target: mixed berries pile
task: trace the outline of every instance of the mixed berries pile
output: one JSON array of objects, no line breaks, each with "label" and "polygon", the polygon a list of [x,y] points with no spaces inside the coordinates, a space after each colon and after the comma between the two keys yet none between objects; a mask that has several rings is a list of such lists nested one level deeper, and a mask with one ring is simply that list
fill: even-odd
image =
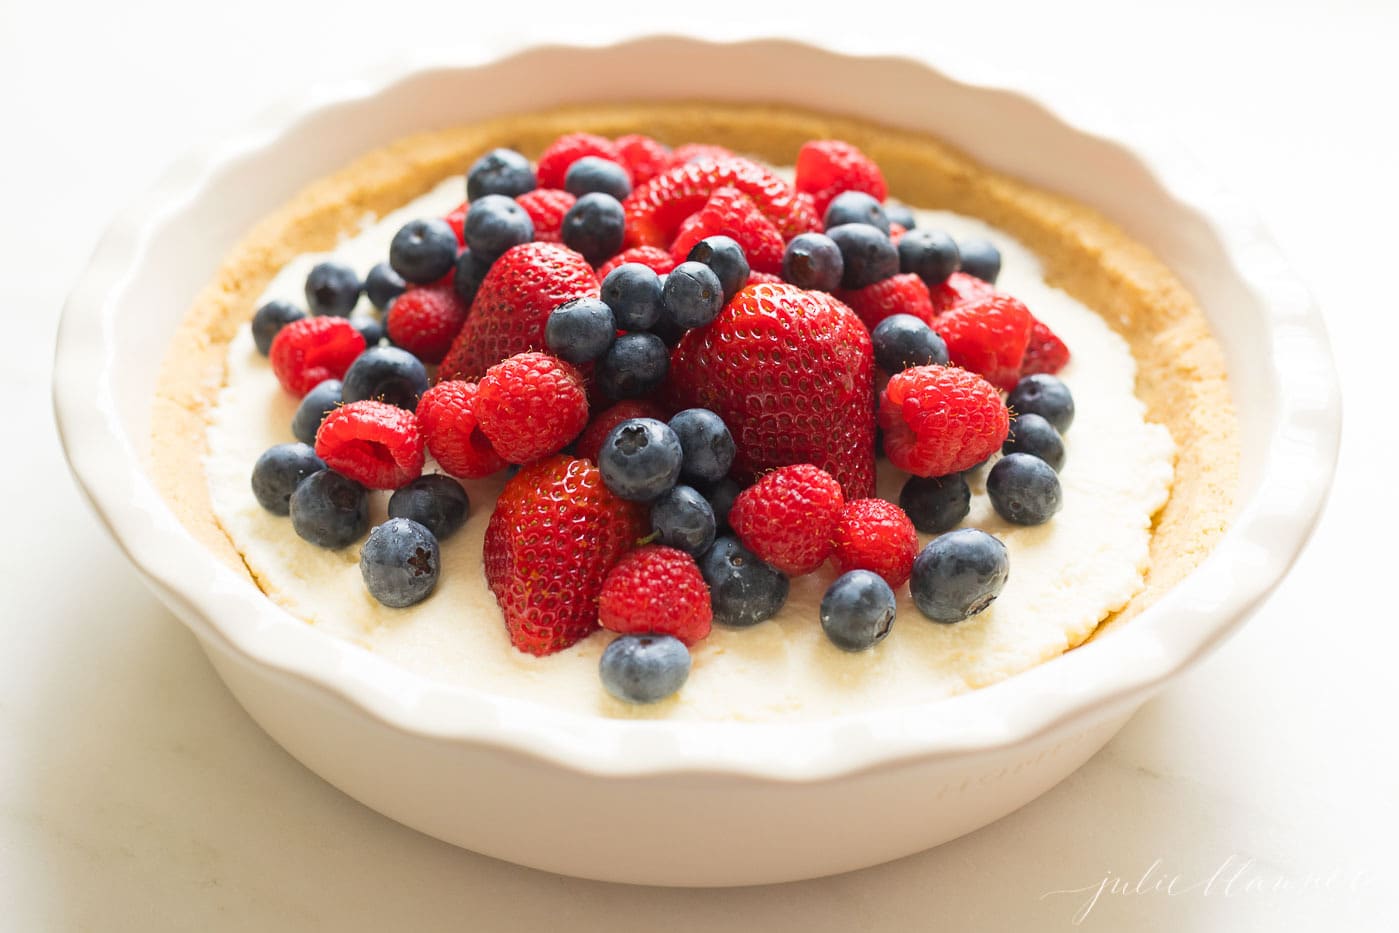
[{"label": "mixed berries pile", "polygon": [[[713,144],[668,148],[645,136],[603,137],[576,132],[557,139],[535,162],[504,148],[483,155],[466,175],[468,200],[444,217],[413,220],[394,235],[387,260],[361,275],[338,262],[321,262],[306,278],[306,310],[278,301],[258,308],[251,329],[282,387],[302,399],[291,426],[297,442],[272,447],[255,464],[251,482],[258,501],[313,545],[340,549],[362,539],[359,564],[369,594],[386,606],[405,607],[429,597],[439,577],[440,543],[464,525],[471,507],[460,482],[511,470],[484,533],[483,568],[515,647],[538,656],[560,651],[602,628],[618,634],[601,657],[602,684],[621,700],[652,703],[679,690],[690,672],[690,650],[717,625],[747,628],[775,616],[787,599],[791,579],[834,562],[839,572],[820,605],[820,623],[834,645],[853,652],[871,648],[891,633],[900,586],[929,620],[950,625],[982,612],[1000,593],[1008,574],[1006,548],[990,533],[958,526],[970,511],[968,475],[1002,452],[985,477],[990,502],[1006,521],[1031,526],[1049,521],[1062,504],[1059,478],[1074,401],[1057,373],[1070,356],[1063,342],[1021,302],[995,287],[1002,257],[993,245],[916,227],[914,212],[890,199],[880,167],[849,143],[823,139],[801,147],[792,184],[764,166]],[[877,452],[910,476],[896,504],[874,497]],[[391,490],[388,522],[369,529],[368,490]],[[356,316],[362,293],[380,314]]]}]

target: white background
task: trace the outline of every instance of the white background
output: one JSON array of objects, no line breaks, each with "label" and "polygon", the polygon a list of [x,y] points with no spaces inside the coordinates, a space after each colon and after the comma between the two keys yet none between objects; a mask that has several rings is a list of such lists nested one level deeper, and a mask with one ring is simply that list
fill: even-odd
[{"label": "white background", "polygon": [[[1159,4],[964,1],[953,6],[839,3],[840,10],[745,0],[740,24],[727,4],[663,4],[625,9],[592,3],[419,2],[310,6],[254,0],[233,4],[0,2],[0,313],[5,335],[0,374],[0,466],[10,500],[0,542],[0,930],[556,929],[1221,930],[1399,930],[1396,794],[1396,659],[1394,414],[1396,198],[1399,5],[1384,0],[1299,4],[1181,0]],[[328,787],[266,739],[227,695],[190,636],[144,589],[73,490],[57,447],[46,396],[57,309],[106,222],[186,147],[227,134],[285,93],[421,46],[490,46],[505,39],[588,36],[599,24],[723,37],[741,31],[858,37],[872,50],[977,53],[987,68],[1069,86],[1116,110],[1165,123],[1259,210],[1325,309],[1346,387],[1347,417],[1342,463],[1328,515],[1292,576],[1242,635],[1152,703],[1091,763],[1041,800],[975,835],[884,867],[804,884],[716,892],[630,888],[554,877],[472,855],[394,825]],[[1105,878],[1122,877],[1129,894],[1107,894],[1074,926],[1087,894],[1044,894],[1096,885]],[[1171,896],[1160,889],[1205,881],[1222,867],[1238,884]],[[540,812],[585,802],[540,801]]]}]

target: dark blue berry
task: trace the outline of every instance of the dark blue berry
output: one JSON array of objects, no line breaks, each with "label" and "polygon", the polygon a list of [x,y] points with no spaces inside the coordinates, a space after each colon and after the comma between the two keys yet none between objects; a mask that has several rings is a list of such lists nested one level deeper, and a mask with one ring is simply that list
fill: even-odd
[{"label": "dark blue berry", "polygon": [[943,284],[959,268],[959,254],[956,242],[944,232],[927,229],[910,230],[900,240],[897,247],[901,272],[917,274],[930,288]]},{"label": "dark blue berry", "polygon": [[561,239],[565,245],[581,254],[593,265],[599,265],[617,253],[623,245],[625,230],[625,213],[619,200],[605,193],[595,192],[581,196],[564,216],[561,228]]},{"label": "dark blue berry", "polygon": [[595,156],[585,156],[576,160],[566,171],[564,186],[565,190],[576,197],[595,192],[607,194],[620,201],[626,198],[632,191],[631,181],[625,169],[613,161]]},{"label": "dark blue berry", "polygon": [[260,455],[254,466],[251,479],[251,486],[255,497],[263,508],[275,515],[289,515],[291,495],[300,483],[310,475],[326,468],[313,449],[305,443],[287,443],[272,447]]},{"label": "dark blue berry", "polygon": [[503,195],[489,193],[472,204],[464,225],[466,245],[478,259],[490,263],[513,247],[534,240],[533,222],[527,212],[511,198]]},{"label": "dark blue berry", "polygon": [[406,283],[388,262],[380,262],[371,268],[365,279],[364,286],[365,294],[373,305],[381,311],[386,311],[393,300],[406,291]]},{"label": "dark blue berry", "polygon": [[985,610],[1000,594],[1008,576],[1009,562],[1004,543],[980,529],[968,528],[941,535],[924,547],[915,560],[910,581],[910,591],[915,605],[928,619],[947,624],[959,622]]},{"label": "dark blue berry", "polygon": [[994,508],[1002,518],[1019,525],[1039,525],[1048,521],[1062,506],[1062,490],[1058,476],[1053,467],[1038,457],[1025,453],[1012,453],[1002,457],[991,469],[986,480],[987,493]]},{"label": "dark blue berry", "polygon": [[732,238],[721,234],[704,238],[693,246],[687,256],[687,262],[697,262],[708,266],[715,274],[720,282],[723,293],[723,302],[727,303],[747,283],[751,269],[742,246]]},{"label": "dark blue berry", "polygon": [[992,284],[996,282],[1000,271],[1002,259],[999,250],[987,240],[981,239],[965,240],[958,244],[961,271]]},{"label": "dark blue berry", "polygon": [[467,172],[467,197],[472,203],[486,195],[500,195],[512,198],[536,189],[537,184],[536,177],[528,159],[519,152],[504,148],[497,148],[480,157]]},{"label": "dark blue berry", "polygon": [[656,534],[658,543],[685,551],[697,556],[703,553],[713,544],[716,533],[716,522],[712,508],[704,496],[690,486],[678,485],[665,492],[652,503],[650,515],[652,533]]},{"label": "dark blue berry", "polygon": [[880,368],[892,375],[914,366],[937,365],[947,365],[948,353],[945,341],[920,319],[910,314],[895,314],[886,318],[875,327],[871,335],[875,359]]},{"label": "dark blue berry", "polygon": [[850,223],[861,223],[874,226],[886,235],[890,232],[890,221],[882,204],[876,199],[867,193],[851,190],[837,195],[830,203],[825,213],[824,224],[827,229]]},{"label": "dark blue berry", "polygon": [[304,444],[314,445],[316,434],[325,417],[343,402],[342,389],[342,381],[334,379],[327,379],[318,384],[303,397],[292,419],[291,427],[293,435]]},{"label": "dark blue berry", "polygon": [[436,585],[440,571],[440,552],[438,542],[432,533],[420,523],[407,518],[393,517],[373,529],[360,552],[359,566],[364,583],[372,596],[382,604],[391,608],[403,608],[420,602],[430,594]]},{"label": "dark blue berry", "polygon": [[917,228],[917,219],[912,209],[907,205],[895,200],[887,200],[884,205],[884,211],[890,222],[900,224],[907,232]]},{"label": "dark blue berry", "polygon": [[840,287],[844,273],[844,260],[839,246],[829,237],[820,233],[803,233],[793,238],[787,245],[783,261],[783,278],[790,283],[806,289],[831,292]]},{"label": "dark blue berry", "polygon": [[594,373],[596,384],[612,400],[649,397],[661,387],[668,373],[670,353],[662,339],[651,333],[629,333],[617,338],[599,360]]},{"label": "dark blue berry", "polygon": [[411,411],[415,410],[419,399],[429,386],[426,368],[416,356],[398,347],[374,347],[366,350],[355,359],[343,378],[342,399],[346,404],[369,399],[386,402]]},{"label": "dark blue berry", "polygon": [[713,622],[734,627],[749,627],[771,618],[781,610],[788,597],[790,582],[784,574],[761,560],[731,535],[718,538],[710,549],[699,560],[700,570],[710,589]]},{"label": "dark blue berry", "polygon": [[307,317],[306,312],[288,302],[273,300],[259,307],[253,317],[251,328],[256,348],[261,355],[265,356],[269,354],[271,345],[278,332],[287,324]]},{"label": "dark blue berry", "polygon": [[679,327],[689,329],[706,325],[714,319],[723,306],[725,300],[723,286],[717,274],[708,266],[700,262],[686,260],[668,273],[663,289],[663,316]]},{"label": "dark blue berry", "polygon": [[387,335],[385,321],[379,317],[366,313],[364,314],[352,314],[349,319],[350,324],[363,336],[367,348],[377,347]]},{"label": "dark blue berry", "polygon": [[648,418],[636,418],[619,423],[605,438],[599,453],[598,466],[605,484],[614,494],[632,501],[650,502],[674,486],[679,477],[683,453],[680,443],[674,432],[663,422]]},{"label": "dark blue berry", "polygon": [[900,272],[898,252],[886,234],[870,224],[854,223],[828,229],[826,235],[835,242],[841,253],[843,261],[842,288],[858,289],[888,278]]},{"label": "dark blue berry", "polygon": [[838,577],[827,590],[820,605],[820,622],[827,636],[839,649],[852,652],[867,650],[885,639],[892,630],[896,613],[895,593],[881,576],[867,570],[853,570]]},{"label": "dark blue berry", "polygon": [[491,266],[491,262],[466,249],[461,252],[457,258],[453,283],[455,292],[469,308],[475,297]]},{"label": "dark blue berry", "polygon": [[294,531],[303,539],[322,548],[337,549],[346,546],[361,537],[368,528],[368,495],[364,486],[334,471],[326,469],[312,474],[297,486],[290,499],[290,515]]},{"label": "dark blue berry", "polygon": [[736,455],[736,444],[728,428],[720,416],[708,409],[692,408],[678,412],[668,423],[680,440],[684,454],[682,474],[686,479],[701,483],[715,483],[727,476]]},{"label": "dark blue berry", "polygon": [[662,308],[662,290],[661,279],[653,269],[640,263],[625,263],[612,270],[604,279],[601,286],[601,299],[612,309],[618,328],[626,330],[648,330],[658,321]]},{"label": "dark blue berry", "polygon": [[611,308],[600,299],[585,297],[571,300],[560,305],[551,312],[546,322],[545,335],[546,347],[555,355],[573,364],[584,364],[598,359],[612,344],[616,336],[617,325]]},{"label": "dark blue berry", "polygon": [[1016,415],[1031,413],[1039,415],[1049,422],[1062,436],[1074,422],[1075,408],[1072,394],[1065,383],[1057,377],[1049,374],[1033,374],[1020,379],[1007,398],[1007,407]]},{"label": "dark blue berry", "polygon": [[324,261],[313,267],[306,279],[304,291],[308,307],[313,315],[348,316],[359,300],[362,284],[354,270],[344,264],[333,261]]},{"label": "dark blue berry", "polygon": [[425,527],[438,540],[445,540],[462,527],[469,516],[470,506],[468,495],[459,482],[444,474],[430,473],[419,477],[393,492],[388,502],[387,510],[390,517],[409,519]]},{"label": "dark blue berry", "polygon": [[1037,414],[1026,413],[1017,415],[1010,423],[1010,432],[1002,448],[1003,453],[1025,453],[1039,458],[1047,463],[1057,472],[1062,469],[1065,458],[1065,449],[1061,435],[1047,420]]},{"label": "dark blue berry", "polygon": [[612,696],[624,702],[637,704],[657,702],[676,693],[688,679],[691,663],[689,651],[679,639],[669,635],[647,634],[618,636],[604,651],[600,660],[600,676],[604,687]]},{"label": "dark blue berry", "polygon": [[706,488],[706,497],[710,504],[715,517],[717,529],[722,530],[729,526],[729,514],[735,500],[743,488],[737,481],[727,477]]},{"label": "dark blue berry", "polygon": [[445,220],[438,218],[412,219],[395,234],[390,244],[389,261],[392,268],[407,282],[418,284],[429,284],[443,278],[453,269],[458,251],[458,241],[452,228]]},{"label": "dark blue berry", "polygon": [[899,504],[919,532],[937,534],[955,527],[970,513],[970,489],[963,474],[957,473],[942,477],[909,477],[900,493]]}]

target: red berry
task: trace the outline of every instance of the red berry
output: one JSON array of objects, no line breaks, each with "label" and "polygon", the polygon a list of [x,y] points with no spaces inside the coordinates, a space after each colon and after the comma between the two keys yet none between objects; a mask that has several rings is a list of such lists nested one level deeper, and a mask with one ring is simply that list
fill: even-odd
[{"label": "red berry", "polygon": [[1034,319],[1029,343],[1022,360],[1020,374],[1022,376],[1041,373],[1052,374],[1059,372],[1070,360],[1070,352],[1067,346],[1048,326],[1038,319]]},{"label": "red berry", "polygon": [[665,169],[702,160],[718,160],[738,157],[735,152],[725,147],[719,145],[703,143],[686,143],[675,148],[669,155]]},{"label": "red berry", "polygon": [[528,463],[559,451],[581,432],[589,419],[586,390],[582,378],[574,367],[546,353],[526,352],[511,357],[491,367],[479,383],[474,408],[480,428],[496,451],[510,463]]},{"label": "red berry", "polygon": [[785,280],[779,275],[751,269],[749,277],[745,284],[749,285],[762,284],[782,284]]},{"label": "red berry", "polygon": [[392,303],[386,318],[388,334],[393,343],[409,351],[427,363],[440,363],[467,319],[469,308],[452,286],[433,285],[429,286],[411,286]]},{"label": "red berry", "polygon": [[599,622],[603,628],[621,634],[657,633],[674,636],[690,647],[705,638],[711,630],[712,614],[709,589],[693,557],[678,549],[657,545],[650,545],[629,552],[622,556],[606,577],[599,598]]},{"label": "red berry", "polygon": [[893,588],[899,587],[909,579],[919,545],[916,529],[909,518],[899,506],[880,498],[867,498],[850,502],[842,513],[835,534],[833,556],[841,574],[861,568],[878,574]]},{"label": "red berry", "polygon": [[862,191],[883,202],[888,194],[887,184],[878,165],[853,145],[839,140],[814,140],[803,145],[798,154],[795,167],[795,185],[798,190],[812,196],[817,216],[823,216],[831,200],[845,191]]},{"label": "red berry", "polygon": [[978,300],[992,296],[996,293],[994,286],[966,273],[958,272],[952,274],[947,280],[930,290],[930,298],[935,314],[942,314]]},{"label": "red berry", "polygon": [[561,228],[564,216],[577,200],[568,191],[557,189],[538,188],[534,190],[516,197],[516,201],[530,217],[534,226],[534,240],[557,243],[561,241]]},{"label": "red berry", "polygon": [[597,156],[617,163],[625,167],[622,155],[617,146],[610,139],[593,134],[579,132],[563,135],[554,141],[539,157],[536,172],[538,188],[563,189],[567,170],[575,161],[586,156]]},{"label": "red berry", "polygon": [[712,193],[704,207],[683,223],[671,247],[671,256],[677,264],[685,261],[694,245],[706,237],[720,235],[731,237],[741,245],[752,269],[773,274],[781,270],[785,246],[782,235],[749,198],[736,188],[722,186]]},{"label": "red berry", "polygon": [[651,137],[640,134],[629,134],[616,139],[615,144],[620,154],[623,165],[628,169],[634,185],[643,184],[668,166],[671,153],[668,148]]},{"label": "red berry", "polygon": [[994,386],[973,372],[955,367],[933,365],[910,368],[892,376],[880,399],[879,423],[884,433],[884,448],[889,460],[897,468],[922,477],[938,477],[965,470],[981,462],[1001,447],[1009,430],[1008,410]]},{"label": "red berry", "polygon": [[464,201],[445,216],[445,220],[452,228],[456,236],[459,246],[465,247],[464,225],[470,206],[469,201]]},{"label": "red berry", "polygon": [[878,324],[891,315],[903,313],[912,315],[931,325],[934,315],[927,286],[918,275],[911,273],[902,273],[858,289],[836,291],[836,296],[854,310],[866,326],[872,331]]},{"label": "red berry", "polygon": [[598,598],[608,571],[643,533],[644,507],[618,498],[607,490],[596,467],[587,461],[557,455],[525,467],[503,487],[487,527],[483,544],[485,578],[501,609],[513,646],[532,655],[547,655],[568,647],[597,629]]},{"label": "red berry", "polygon": [[628,263],[638,263],[647,266],[659,274],[669,273],[677,264],[668,251],[654,246],[640,246],[627,249],[608,260],[596,271],[599,282],[605,279],[609,273],[619,266]]},{"label": "red berry", "polygon": [[1020,376],[1020,369],[1033,327],[1033,318],[1025,305],[1009,295],[997,293],[961,306],[936,318],[932,326],[946,342],[951,363],[980,374],[995,386],[1007,391],[1013,389]]},{"label": "red berry", "polygon": [[575,446],[576,456],[596,462],[603,442],[612,429],[622,422],[636,418],[650,418],[665,421],[668,416],[662,407],[656,403],[648,400],[624,400],[612,405],[595,415],[580,435]]},{"label": "red berry", "polygon": [[907,230],[904,226],[896,222],[890,222],[889,240],[896,246],[897,246]]},{"label": "red berry", "polygon": [[423,439],[414,413],[385,402],[363,400],[341,406],[328,414],[316,434],[315,453],[331,468],[371,489],[397,489],[421,474],[425,460]]},{"label": "red berry", "polygon": [[729,515],[730,524],[742,543],[761,559],[789,575],[798,576],[813,572],[823,564],[831,552],[836,530],[846,502],[840,484],[827,472],[810,464],[796,464],[771,471],[737,496]]},{"label": "red berry", "polygon": [[462,381],[448,380],[437,384],[423,394],[417,406],[416,415],[429,452],[444,471],[454,476],[473,479],[488,476],[504,468],[507,463],[494,449],[480,428],[475,414],[476,384]]},{"label": "red berry", "polygon": [[302,397],[323,380],[342,378],[352,362],[366,349],[364,337],[344,318],[325,316],[302,318],[285,326],[278,332],[270,347],[269,356],[273,371],[284,390]]}]

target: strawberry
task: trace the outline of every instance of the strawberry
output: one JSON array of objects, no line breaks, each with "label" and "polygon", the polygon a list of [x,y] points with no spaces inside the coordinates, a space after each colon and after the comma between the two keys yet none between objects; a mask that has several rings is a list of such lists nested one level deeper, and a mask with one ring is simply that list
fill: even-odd
[{"label": "strawberry", "polygon": [[885,452],[893,466],[918,476],[938,477],[972,468],[1000,448],[1009,431],[1009,414],[996,388],[975,373],[955,367],[931,365],[909,368],[893,376],[881,396],[879,408],[879,424],[883,432]]},{"label": "strawberry", "polygon": [[746,481],[769,469],[795,463],[812,463],[833,473],[852,499],[871,495],[874,481],[873,359],[869,333],[851,310],[827,293],[809,292],[789,284],[758,284],[743,288],[709,325],[687,332],[671,355],[670,388],[676,408],[707,407],[722,418],[736,440],[735,478]]},{"label": "strawberry", "polygon": [[916,528],[900,506],[879,498],[866,498],[847,503],[835,531],[833,556],[841,574],[858,569],[868,570],[882,576],[891,588],[897,588],[909,579],[919,546]]},{"label": "strawberry", "polygon": [[624,554],[606,576],[598,601],[599,621],[603,628],[621,634],[659,633],[676,637],[690,647],[711,633],[712,611],[708,587],[693,557],[684,551],[660,545],[649,545]]},{"label": "strawberry", "polygon": [[760,559],[792,577],[807,574],[819,568],[830,555],[839,520],[845,508],[845,499],[839,483],[827,472],[810,464],[796,464],[772,470],[737,496],[729,514],[729,522],[740,541]]},{"label": "strawberry", "polygon": [[1043,373],[1052,374],[1059,372],[1068,362],[1070,358],[1069,349],[1059,337],[1045,324],[1037,318],[1033,320],[1030,340],[1022,360],[1020,372],[1021,376]]},{"label": "strawberry", "polygon": [[606,576],[614,564],[642,536],[645,507],[617,498],[605,488],[599,470],[590,462],[559,455],[526,466],[506,484],[497,500],[483,539],[483,557],[486,580],[500,607],[511,642],[519,651],[542,656],[567,648],[597,629],[598,599]]},{"label": "strawberry", "polygon": [[752,270],[775,274],[781,271],[785,246],[781,233],[758,209],[753,201],[735,187],[720,187],[713,192],[703,208],[684,222],[671,247],[671,257],[678,264],[685,261],[694,245],[706,237],[720,235],[731,237],[741,245]]},{"label": "strawberry", "polygon": [[548,189],[563,189],[567,170],[575,161],[586,156],[597,156],[625,166],[623,158],[618,148],[611,140],[592,134],[579,132],[564,135],[556,139],[540,156],[536,167],[537,187]]},{"label": "strawberry", "polygon": [[469,201],[464,201],[445,216],[445,220],[454,231],[460,248],[465,246],[464,224],[470,207]]},{"label": "strawberry", "polygon": [[344,405],[330,412],[317,430],[315,451],[328,467],[371,489],[397,489],[421,474],[425,460],[423,439],[413,412],[381,401],[363,400]]},{"label": "strawberry", "polygon": [[875,163],[854,146],[840,140],[813,140],[803,145],[798,154],[795,167],[795,188],[813,197],[815,210],[818,216],[823,216],[831,200],[845,191],[862,191],[882,202],[888,195],[887,185],[880,169]]},{"label": "strawberry", "polygon": [[677,147],[670,153],[663,170],[705,159],[716,160],[735,158],[737,154],[725,147],[713,144],[701,143],[686,143]]},{"label": "strawberry", "polygon": [[514,198],[530,217],[534,227],[534,238],[538,241],[557,243],[561,241],[561,230],[563,217],[574,204],[577,198],[565,190],[539,188]]},{"label": "strawberry", "polygon": [[466,320],[469,308],[452,285],[411,286],[393,302],[386,317],[387,332],[393,343],[414,354],[427,363],[440,363]]},{"label": "strawberry", "polygon": [[480,427],[494,449],[506,460],[513,463],[528,463],[558,451],[575,438],[588,422],[588,406],[586,392],[581,376],[571,365],[545,353],[527,352],[510,357],[491,367],[479,383],[474,409]]},{"label": "strawberry", "polygon": [[928,288],[918,275],[911,273],[902,273],[858,289],[843,289],[836,292],[837,297],[855,311],[865,325],[872,331],[881,321],[892,315],[902,313],[910,314],[931,325],[934,315]]},{"label": "strawberry", "polygon": [[465,478],[482,478],[503,469],[507,463],[493,448],[479,426],[475,411],[477,384],[449,379],[440,382],[422,395],[417,406],[416,414],[428,451],[444,471],[454,476]]},{"label": "strawberry", "polygon": [[635,418],[651,418],[663,421],[667,420],[668,416],[662,407],[652,400],[622,400],[597,413],[579,436],[575,448],[576,456],[596,462],[603,442],[612,429],[621,422]]},{"label": "strawberry", "polygon": [[298,397],[303,396],[323,380],[342,378],[352,362],[365,350],[366,344],[363,336],[344,318],[329,316],[317,316],[295,320],[278,331],[269,349],[269,358],[273,371],[282,387]]},{"label": "strawberry", "polygon": [[990,297],[996,293],[995,287],[983,280],[962,272],[952,273],[948,279],[939,285],[930,289],[930,298],[935,314],[942,314],[977,300]]},{"label": "strawberry", "polygon": [[659,274],[665,274],[672,270],[677,264],[668,251],[654,246],[640,246],[627,249],[608,260],[596,271],[599,282],[603,281],[612,270],[626,263],[639,263],[647,266]]},{"label": "strawberry", "polygon": [[628,169],[634,185],[641,185],[668,167],[671,155],[670,149],[649,136],[639,134],[629,134],[618,138],[614,141],[623,165]]},{"label": "strawberry", "polygon": [[442,362],[438,378],[477,381],[491,365],[517,353],[544,348],[544,328],[551,311],[560,304],[579,297],[599,297],[600,287],[591,267],[581,255],[559,244],[532,242],[513,247],[493,263],[473,301],[470,314]]},{"label": "strawberry", "polygon": [[1023,304],[1011,296],[1001,293],[996,293],[987,298],[980,298],[941,315],[933,322],[933,327],[946,342],[951,363],[980,374],[997,387],[1007,391],[1013,389],[1019,378],[1021,365],[1033,327],[1033,317]]}]

